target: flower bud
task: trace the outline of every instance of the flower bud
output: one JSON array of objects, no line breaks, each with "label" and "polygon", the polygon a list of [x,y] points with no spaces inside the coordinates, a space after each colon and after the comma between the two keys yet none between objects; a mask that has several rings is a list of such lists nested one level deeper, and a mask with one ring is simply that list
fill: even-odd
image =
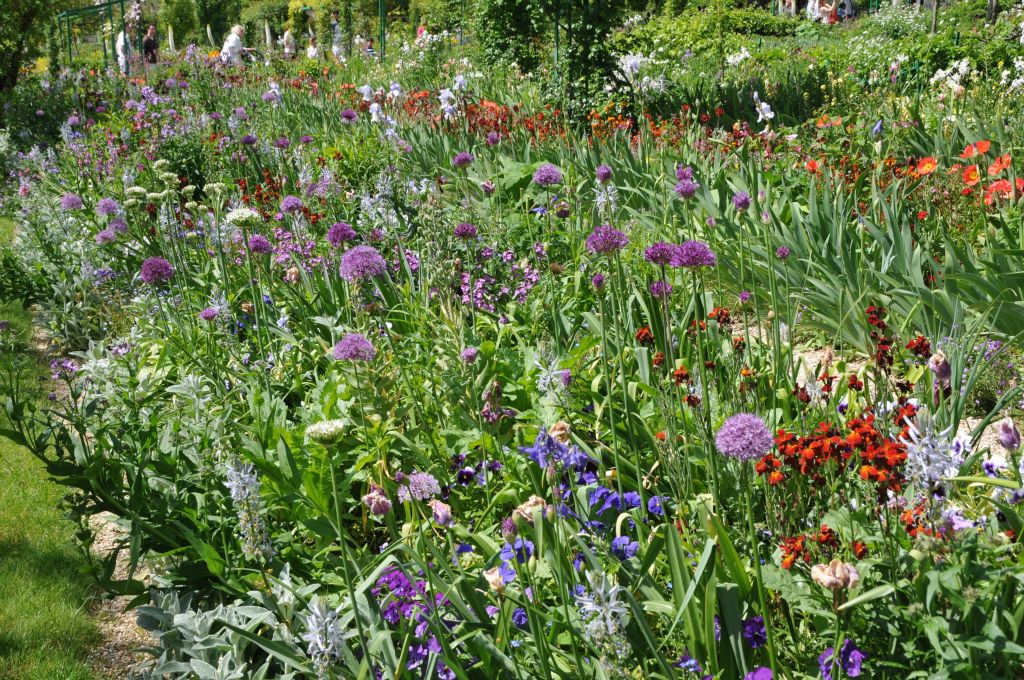
[{"label": "flower bud", "polygon": [[1008,451],[1013,452],[1020,448],[1021,442],[1021,435],[1014,422],[1011,418],[1007,417],[998,423],[997,430],[997,435],[999,443]]},{"label": "flower bud", "polygon": [[853,565],[844,563],[837,559],[833,559],[828,565],[822,564],[814,565],[811,569],[811,575],[813,580],[824,588],[834,591],[856,587],[860,581],[859,574]]}]

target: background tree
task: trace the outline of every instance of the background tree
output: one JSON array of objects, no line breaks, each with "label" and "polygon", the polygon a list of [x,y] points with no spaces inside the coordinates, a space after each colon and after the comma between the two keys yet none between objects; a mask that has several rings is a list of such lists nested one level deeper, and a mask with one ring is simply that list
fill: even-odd
[{"label": "background tree", "polygon": [[55,2],[51,0],[4,0],[0,5],[0,91],[5,91],[13,87],[23,66],[41,54],[46,45],[46,35],[50,21],[60,12],[72,6],[83,4],[66,0]]}]

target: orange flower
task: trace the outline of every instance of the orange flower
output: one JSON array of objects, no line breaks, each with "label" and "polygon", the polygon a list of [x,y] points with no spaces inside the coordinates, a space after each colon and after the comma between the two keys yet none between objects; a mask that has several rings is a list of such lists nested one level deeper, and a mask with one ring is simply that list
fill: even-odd
[{"label": "orange flower", "polygon": [[917,168],[918,175],[929,175],[937,169],[937,163],[934,157],[929,156],[918,161]]},{"label": "orange flower", "polygon": [[977,155],[984,155],[989,151],[991,144],[989,140],[982,140],[976,143],[968,145],[960,155],[960,157],[965,159],[973,157]]},{"label": "orange flower", "polygon": [[973,186],[979,183],[981,178],[977,165],[973,164],[964,169],[962,177],[964,182],[967,186]]},{"label": "orange flower", "polygon": [[806,165],[806,169],[812,174],[817,173],[819,169],[819,163],[813,159],[808,161]]},{"label": "orange flower", "polygon": [[995,176],[999,174],[1010,166],[1011,160],[1010,154],[1007,153],[1001,156],[998,156],[994,162],[988,167],[988,176]]},{"label": "orange flower", "polygon": [[1007,179],[994,181],[985,191],[984,202],[987,205],[991,205],[997,197],[1004,200],[1013,198],[1014,187]]}]

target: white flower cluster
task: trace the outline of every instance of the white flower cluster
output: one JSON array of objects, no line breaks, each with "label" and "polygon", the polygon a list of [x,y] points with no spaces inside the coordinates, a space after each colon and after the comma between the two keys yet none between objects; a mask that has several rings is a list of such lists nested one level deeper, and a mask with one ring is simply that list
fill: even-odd
[{"label": "white flower cluster", "polygon": [[731,67],[736,67],[752,57],[752,56],[747,48],[743,47],[739,52],[726,56],[726,64]]},{"label": "white flower cluster", "polygon": [[930,81],[933,86],[937,85],[941,87],[948,88],[956,97],[964,92],[964,82],[968,79],[972,72],[970,65],[966,58],[952,63],[948,69],[940,69],[935,72]]},{"label": "white flower cluster", "polygon": [[[1024,57],[1015,57],[1013,61],[1013,69],[1004,69],[1001,74],[1001,84],[1006,87],[1008,92],[1014,92],[1024,87]],[[1022,41],[1024,41],[1024,27],[1022,27]]]}]

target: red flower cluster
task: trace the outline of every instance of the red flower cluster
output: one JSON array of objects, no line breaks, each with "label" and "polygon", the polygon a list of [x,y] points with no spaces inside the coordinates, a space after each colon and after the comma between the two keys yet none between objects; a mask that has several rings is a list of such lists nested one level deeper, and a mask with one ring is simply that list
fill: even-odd
[{"label": "red flower cluster", "polygon": [[887,311],[884,307],[872,305],[866,309],[868,323],[872,330],[869,335],[875,346],[874,358],[877,366],[884,372],[888,373],[893,364],[892,347],[893,340],[886,333],[888,327],[885,319]]}]

